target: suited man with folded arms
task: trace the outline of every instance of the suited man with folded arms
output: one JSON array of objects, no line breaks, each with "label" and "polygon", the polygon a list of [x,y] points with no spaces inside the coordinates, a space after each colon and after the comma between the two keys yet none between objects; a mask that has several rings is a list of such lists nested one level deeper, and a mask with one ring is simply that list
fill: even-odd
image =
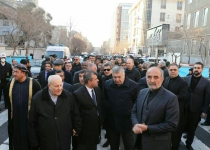
[{"label": "suited man with folded arms", "polygon": [[143,89],[139,92],[136,102],[133,107],[131,111],[131,117],[133,128],[135,135],[135,148],[139,150],[171,150],[171,132],[177,128],[179,120],[179,108],[177,96],[172,93],[161,86],[164,79],[164,73],[159,67],[153,67],[147,70],[146,77],[147,83],[149,88]]}]

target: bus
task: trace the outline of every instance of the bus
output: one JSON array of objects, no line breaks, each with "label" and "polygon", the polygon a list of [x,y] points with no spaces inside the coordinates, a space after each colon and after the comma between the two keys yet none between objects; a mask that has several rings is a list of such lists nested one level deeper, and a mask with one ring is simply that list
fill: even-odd
[{"label": "bus", "polygon": [[46,54],[44,55],[49,56],[53,56],[51,55],[56,54],[58,59],[64,58],[66,56],[67,59],[70,59],[70,54],[71,56],[70,51],[68,47],[60,46],[48,46],[46,50]]}]

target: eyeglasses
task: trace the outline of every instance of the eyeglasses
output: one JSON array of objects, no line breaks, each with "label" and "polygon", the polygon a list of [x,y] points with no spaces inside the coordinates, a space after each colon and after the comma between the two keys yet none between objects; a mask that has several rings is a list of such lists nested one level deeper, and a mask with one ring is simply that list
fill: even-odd
[{"label": "eyeglasses", "polygon": [[74,61],[78,60],[80,59],[74,59]]},{"label": "eyeglasses", "polygon": [[110,71],[112,69],[104,69],[104,71]]}]

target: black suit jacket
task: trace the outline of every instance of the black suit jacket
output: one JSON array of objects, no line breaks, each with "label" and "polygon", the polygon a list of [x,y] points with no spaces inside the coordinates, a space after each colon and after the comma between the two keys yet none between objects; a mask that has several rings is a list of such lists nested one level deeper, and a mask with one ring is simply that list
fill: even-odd
[{"label": "black suit jacket", "polygon": [[73,87],[71,89],[73,90],[71,91],[72,93],[84,85],[81,85],[83,84],[77,83],[71,86]]},{"label": "black suit jacket", "polygon": [[139,90],[141,90],[145,88],[149,88],[148,87],[146,80],[146,77],[141,78],[138,82],[139,86]]},{"label": "black suit jacket", "polygon": [[186,101],[188,87],[187,82],[183,80],[179,75],[178,77],[174,78],[170,85],[169,87],[169,85],[170,77],[165,78],[165,79],[162,85],[163,85],[163,87],[175,94],[178,98],[179,103],[180,115],[184,116],[183,115],[184,111],[185,99]]},{"label": "black suit jacket", "polygon": [[[71,72],[64,71],[65,78],[64,81],[70,84],[72,84],[72,76]],[[48,73],[48,77],[47,78],[51,75],[55,75],[55,70],[53,70]]]},{"label": "black suit jacket", "polygon": [[192,75],[184,78],[184,79],[188,84],[188,95],[185,103],[185,107],[187,110],[190,106],[190,111],[193,112],[194,112],[203,113],[201,112],[207,113],[208,111],[210,96],[210,81],[207,79],[203,77],[201,77],[201,78],[194,90],[192,91],[190,86]]},{"label": "black suit jacket", "polygon": [[177,96],[174,95],[174,94],[162,87],[161,87],[157,94],[150,102],[148,106],[148,110],[145,121],[143,123],[141,119],[143,114],[142,115],[143,106],[149,92],[149,88],[144,89],[139,92],[136,102],[133,107],[131,111],[131,115],[132,125],[138,124],[145,123],[148,127],[147,131],[143,132],[144,133],[138,135],[138,136],[142,137],[140,141],[137,141],[137,136],[136,134],[135,137],[135,142],[141,142],[142,144],[142,150],[170,150],[171,148],[171,132],[175,130],[177,128],[179,120],[179,109]]},{"label": "black suit jacket", "polygon": [[71,92],[72,90],[72,85],[68,83],[67,84],[64,80],[63,85],[63,89],[68,90],[66,91]]},{"label": "black suit jacket", "polygon": [[96,97],[97,103],[97,107],[94,103],[93,100],[88,92],[88,91],[84,84],[82,87],[81,87],[77,90],[73,92],[77,105],[79,109],[80,115],[82,119],[82,129],[79,135],[78,136],[78,143],[83,145],[92,144],[98,144],[99,142],[100,131],[102,122],[101,113],[101,91],[99,87],[95,88],[94,89]]},{"label": "black suit jacket", "polygon": [[38,77],[38,81],[40,84],[42,89],[47,86],[47,77],[45,81],[45,70],[40,72]]}]

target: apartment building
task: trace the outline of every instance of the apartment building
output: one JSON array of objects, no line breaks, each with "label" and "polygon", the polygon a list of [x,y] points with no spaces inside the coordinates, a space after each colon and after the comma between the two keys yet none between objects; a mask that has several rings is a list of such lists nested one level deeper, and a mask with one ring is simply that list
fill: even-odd
[{"label": "apartment building", "polygon": [[[175,48],[173,47],[181,44],[176,44],[182,41],[177,39],[178,36],[180,40],[180,36],[176,35],[172,35],[172,33],[180,31],[180,28],[183,24],[185,1],[186,0],[138,0],[132,7],[129,11],[129,30],[128,39],[131,51],[134,53],[138,53],[139,51],[143,51],[146,55],[153,56],[161,55],[162,56],[167,53],[167,49],[168,45],[166,44],[170,43],[171,49],[181,49],[181,46]],[[172,39],[169,38],[163,39],[168,41],[156,42],[157,37],[155,35],[157,30],[164,24],[168,24],[167,29],[167,33],[164,27],[164,34],[168,34]],[[162,38],[157,40],[163,40]]]},{"label": "apartment building", "polygon": [[193,64],[198,61],[199,61],[203,62],[206,66],[210,66],[210,11],[209,13],[210,5],[210,0],[186,0],[184,21],[183,28],[182,34],[183,32],[183,49],[184,51],[181,59],[183,63],[192,64]]},{"label": "apartment building", "polygon": [[132,4],[133,3],[120,3],[117,8],[116,11],[113,16],[112,20],[111,35],[110,48],[111,48],[113,53],[116,53],[121,54],[125,52],[122,52],[123,48],[123,45],[126,46],[128,39],[128,35],[129,21],[128,10],[131,8]]}]

